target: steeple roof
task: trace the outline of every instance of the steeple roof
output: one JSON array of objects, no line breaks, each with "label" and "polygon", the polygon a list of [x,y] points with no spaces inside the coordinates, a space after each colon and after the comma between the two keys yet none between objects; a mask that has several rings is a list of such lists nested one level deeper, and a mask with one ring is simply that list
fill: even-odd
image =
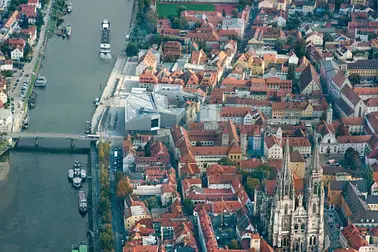
[{"label": "steeple roof", "polygon": [[284,180],[289,178],[292,174],[290,167],[290,151],[289,144],[289,140],[287,137],[286,141],[286,145],[285,145],[283,161],[282,165],[281,174],[282,172],[282,177]]}]

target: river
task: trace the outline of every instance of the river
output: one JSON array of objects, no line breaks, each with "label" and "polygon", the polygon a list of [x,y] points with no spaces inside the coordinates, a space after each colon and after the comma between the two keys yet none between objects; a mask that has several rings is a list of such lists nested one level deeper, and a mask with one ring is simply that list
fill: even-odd
[{"label": "river", "polygon": [[[40,74],[48,78],[48,87],[44,90],[38,90],[37,107],[30,112],[31,118],[29,132],[84,133],[85,121],[90,119],[94,110],[93,101],[100,93],[100,86],[104,86],[114,64],[115,59],[124,46],[125,36],[128,30],[132,8],[132,0],[115,0],[108,2],[97,0],[72,0],[73,6],[73,12],[65,18],[65,24],[70,23],[72,27],[72,35],[69,41],[55,36],[49,40],[45,53],[45,58]],[[67,171],[74,159],[79,159],[82,163],[87,163],[87,156],[81,154],[14,151],[9,153],[10,171],[6,180],[0,182],[0,252],[69,251],[72,244],[85,240],[89,220],[80,216],[77,209],[77,193],[67,181]],[[111,39],[111,48],[114,59],[108,61],[99,59],[100,23],[106,17],[112,24]]]}]

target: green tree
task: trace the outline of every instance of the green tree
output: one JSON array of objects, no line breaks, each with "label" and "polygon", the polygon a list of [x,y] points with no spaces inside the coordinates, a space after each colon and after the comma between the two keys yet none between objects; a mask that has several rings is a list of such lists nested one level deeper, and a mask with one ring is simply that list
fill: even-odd
[{"label": "green tree", "polygon": [[26,58],[31,52],[32,54],[32,49],[30,45],[28,44],[30,43],[26,43],[25,47],[24,48],[24,58]]},{"label": "green tree", "polygon": [[229,249],[240,249],[240,245],[238,241],[236,239],[232,239],[231,241],[230,239],[230,242],[228,246]]},{"label": "green tree", "polygon": [[282,52],[282,48],[284,45],[284,41],[280,39],[277,39],[274,44],[274,46],[275,50],[279,52],[279,53]]},{"label": "green tree", "polygon": [[287,79],[290,80],[294,80],[295,78],[295,66],[294,64],[290,64],[288,70]]},{"label": "green tree", "polygon": [[350,76],[349,74],[349,78],[348,76],[350,82],[351,82],[352,85],[359,84],[361,82],[361,78],[359,74],[351,74]]},{"label": "green tree", "polygon": [[185,17],[181,17],[179,21],[179,29],[184,30],[188,29],[189,25],[188,27],[188,22],[186,18]]},{"label": "green tree", "polygon": [[116,195],[117,193],[117,197],[125,199],[124,198],[127,196],[132,194],[133,190],[133,188],[129,181],[128,177],[124,177],[126,178],[121,179],[117,185],[117,190]]},{"label": "green tree", "polygon": [[273,169],[273,167],[272,167],[267,164],[263,164],[252,170],[249,175],[250,178],[254,178],[259,179],[260,183],[264,180],[269,178]]},{"label": "green tree", "polygon": [[346,151],[344,155],[344,158],[348,167],[349,167],[353,170],[357,170],[357,169],[361,168],[362,163],[361,162],[359,155],[360,154],[351,147],[349,147]]},{"label": "green tree", "polygon": [[222,11],[222,16],[225,17],[226,17],[226,12],[224,8]]},{"label": "green tree", "polygon": [[12,73],[13,75],[12,71],[8,70],[9,71],[2,71],[1,73],[3,77],[7,78],[8,77],[12,77]]},{"label": "green tree", "polygon": [[331,34],[327,32],[325,33],[324,34],[324,41],[326,42],[333,41],[333,39],[331,35],[329,35]]},{"label": "green tree", "polygon": [[127,57],[128,55],[129,57],[137,55],[139,51],[138,45],[135,43],[132,42],[128,44],[126,50]]},{"label": "green tree", "polygon": [[229,158],[225,157],[225,158],[220,159],[218,163],[220,165],[235,165],[235,163],[231,160]]},{"label": "green tree", "polygon": [[153,197],[150,197],[144,201],[145,204],[149,210],[154,209],[152,208],[157,208],[159,206],[157,197],[155,196],[151,196]]},{"label": "green tree", "polygon": [[335,10],[337,13],[340,9],[341,3],[342,5],[342,0],[335,0]]},{"label": "green tree", "polygon": [[232,15],[233,17],[237,17],[238,13],[238,9],[236,8],[235,7],[232,11]]},{"label": "green tree", "polygon": [[194,206],[195,208],[194,204],[191,199],[187,198],[186,199],[185,198],[183,202],[183,206],[185,210],[185,211],[188,215],[192,215],[193,214]]},{"label": "green tree", "polygon": [[300,39],[296,41],[294,45],[294,51],[298,58],[303,58],[301,57],[305,56],[306,51],[305,46],[306,48],[306,43],[304,39]]},{"label": "green tree", "polygon": [[181,17],[181,12],[185,11],[188,9],[184,6],[178,6],[177,11],[177,16],[180,17]]}]

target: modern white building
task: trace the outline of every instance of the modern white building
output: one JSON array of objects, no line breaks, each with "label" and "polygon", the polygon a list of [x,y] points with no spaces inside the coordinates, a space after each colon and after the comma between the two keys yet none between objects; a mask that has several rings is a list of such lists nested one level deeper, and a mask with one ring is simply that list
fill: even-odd
[{"label": "modern white building", "polygon": [[22,48],[18,47],[16,48],[12,51],[11,52],[11,59],[14,60],[19,60],[24,56],[24,52]]},{"label": "modern white building", "polygon": [[180,123],[185,117],[185,108],[171,108],[168,104],[168,99],[166,96],[156,93],[145,92],[145,89],[133,89],[132,93],[125,99],[125,130],[127,134],[145,133],[154,134],[161,128],[169,128]]}]

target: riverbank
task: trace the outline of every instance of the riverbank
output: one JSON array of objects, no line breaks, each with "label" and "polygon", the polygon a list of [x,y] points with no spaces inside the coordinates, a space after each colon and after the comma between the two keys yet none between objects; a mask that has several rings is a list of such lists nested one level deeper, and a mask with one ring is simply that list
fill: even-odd
[{"label": "riverbank", "polygon": [[5,180],[7,178],[10,168],[10,166],[8,160],[7,160],[3,162],[0,162],[0,181]]}]

